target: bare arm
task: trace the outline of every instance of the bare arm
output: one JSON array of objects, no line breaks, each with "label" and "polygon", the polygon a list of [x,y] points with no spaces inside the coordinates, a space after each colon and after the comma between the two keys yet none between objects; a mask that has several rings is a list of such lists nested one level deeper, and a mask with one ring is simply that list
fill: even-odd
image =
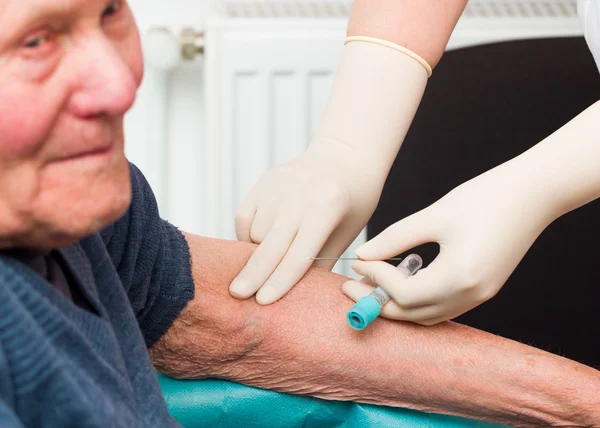
[{"label": "bare arm", "polygon": [[345,278],[320,269],[312,269],[286,298],[271,306],[261,307],[252,300],[239,301],[228,294],[228,284],[242,268],[254,249],[253,245],[188,235],[197,294],[167,333],[150,351],[159,371],[178,378],[223,378],[258,387],[331,399],[388,405],[463,416],[518,426],[558,424],[600,424],[600,372],[552,354],[451,322],[432,327],[378,320],[364,332],[354,332],[345,323],[345,313],[353,303],[340,292]]},{"label": "bare arm", "polygon": [[355,0],[351,12],[348,29],[348,36],[364,36],[375,37],[390,41],[405,47],[420,55],[434,68],[443,53],[453,30],[465,7],[468,0]]}]

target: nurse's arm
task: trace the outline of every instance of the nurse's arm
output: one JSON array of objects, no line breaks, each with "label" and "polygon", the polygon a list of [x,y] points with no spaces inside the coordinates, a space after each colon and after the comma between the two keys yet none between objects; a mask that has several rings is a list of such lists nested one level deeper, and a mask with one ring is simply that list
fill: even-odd
[{"label": "nurse's arm", "polygon": [[438,63],[445,49],[451,34],[466,5],[467,0],[354,0],[349,20],[348,31],[348,36],[364,36],[375,37],[393,42],[407,48],[421,56],[433,67]]}]

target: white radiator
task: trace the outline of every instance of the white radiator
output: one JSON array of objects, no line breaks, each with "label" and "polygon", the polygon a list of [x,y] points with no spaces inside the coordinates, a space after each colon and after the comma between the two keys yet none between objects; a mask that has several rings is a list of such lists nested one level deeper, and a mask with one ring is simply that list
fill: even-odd
[{"label": "white radiator", "polygon": [[[167,124],[159,124],[158,113],[151,113],[157,122],[132,124],[130,128],[137,126],[147,135],[153,126],[165,140],[163,148],[152,147],[153,153],[141,148],[131,148],[152,171],[144,171],[152,176],[166,217],[177,223],[179,218],[186,219],[186,230],[222,238],[235,239],[233,219],[239,202],[266,170],[304,152],[321,115],[341,51],[350,5],[349,1],[216,0],[205,23],[203,72],[196,68],[196,75],[204,79],[203,86],[193,91],[178,90],[180,97],[203,97],[199,100],[176,100],[168,89],[153,90],[163,101],[154,110],[180,104],[201,104],[194,107],[203,117],[186,117],[195,122],[186,124],[163,111],[162,118]],[[581,34],[574,0],[471,0],[450,41],[448,49],[506,40]],[[204,135],[193,144],[182,129],[193,129],[197,135],[199,123],[203,124]],[[349,266],[341,264],[335,270],[350,275]],[[173,74],[160,74],[168,82],[174,83]],[[365,240],[364,232],[350,249]],[[180,86],[181,68],[174,70]],[[187,140],[184,146],[168,137]],[[190,77],[190,65],[183,79]]]}]

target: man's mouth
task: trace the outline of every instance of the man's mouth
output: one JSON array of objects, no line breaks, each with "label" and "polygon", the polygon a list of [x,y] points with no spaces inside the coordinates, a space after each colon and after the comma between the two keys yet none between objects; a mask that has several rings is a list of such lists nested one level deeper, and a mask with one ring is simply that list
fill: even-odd
[{"label": "man's mouth", "polygon": [[111,154],[115,147],[112,143],[111,145],[107,145],[93,149],[81,152],[76,153],[58,158],[56,161],[66,161],[77,160],[85,158],[101,157],[106,156]]}]

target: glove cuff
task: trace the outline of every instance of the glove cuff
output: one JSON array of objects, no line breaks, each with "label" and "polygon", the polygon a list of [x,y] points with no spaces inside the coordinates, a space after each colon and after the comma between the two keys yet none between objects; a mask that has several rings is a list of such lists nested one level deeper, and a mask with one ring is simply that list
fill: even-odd
[{"label": "glove cuff", "polygon": [[352,164],[363,163],[365,167],[378,169],[381,176],[386,177],[404,139],[419,105],[428,80],[427,63],[417,55],[406,49],[393,43],[378,39],[366,37],[350,37],[346,41],[324,114],[314,136],[310,151],[328,152],[342,164],[345,158],[350,159]]},{"label": "glove cuff", "polygon": [[352,42],[361,42],[372,43],[391,48],[396,50],[412,58],[422,65],[426,72],[428,79],[432,74],[432,68],[427,61],[417,54],[410,50],[404,47],[389,41],[377,38],[364,36],[350,36],[345,39],[344,44],[345,45]]}]

